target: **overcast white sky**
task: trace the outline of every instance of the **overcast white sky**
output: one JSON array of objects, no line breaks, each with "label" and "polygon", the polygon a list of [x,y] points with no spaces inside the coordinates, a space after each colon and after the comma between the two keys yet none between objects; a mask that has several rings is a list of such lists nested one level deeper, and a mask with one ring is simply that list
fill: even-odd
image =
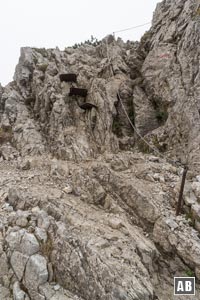
[{"label": "overcast white sky", "polygon": [[[99,39],[115,31],[149,22],[152,20],[152,16],[158,0],[125,0],[121,1],[117,0],[57,0],[3,0],[1,4],[0,31],[1,46],[0,49],[0,82],[4,85],[11,81],[14,73],[15,67],[18,61],[20,51],[20,47],[25,46],[52,48],[57,46],[62,49],[75,43],[87,40],[93,35]],[[151,25],[146,26],[118,34],[125,40],[139,40],[141,36]]]}]

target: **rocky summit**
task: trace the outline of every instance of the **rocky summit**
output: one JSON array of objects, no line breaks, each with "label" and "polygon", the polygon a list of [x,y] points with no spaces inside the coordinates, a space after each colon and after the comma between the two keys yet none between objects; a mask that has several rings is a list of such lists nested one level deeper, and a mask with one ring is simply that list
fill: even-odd
[{"label": "rocky summit", "polygon": [[[161,300],[188,299],[188,296],[174,296],[174,277],[196,277],[196,296],[190,296],[191,300],[200,299],[200,86],[200,3],[196,0],[165,0],[158,4],[154,14],[151,29],[145,33],[140,42],[125,42],[110,35],[100,41],[67,47],[63,52],[58,49],[22,48],[13,81],[4,87],[0,87],[0,300]],[[176,210],[183,171],[185,164],[189,167],[186,179],[181,213],[176,217]]]}]

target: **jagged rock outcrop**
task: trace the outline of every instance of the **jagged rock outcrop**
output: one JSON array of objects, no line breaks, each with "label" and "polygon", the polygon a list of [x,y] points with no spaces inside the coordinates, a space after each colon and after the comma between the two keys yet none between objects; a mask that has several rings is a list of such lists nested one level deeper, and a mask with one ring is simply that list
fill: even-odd
[{"label": "jagged rock outcrop", "polygon": [[[145,34],[140,42],[126,42],[108,35],[97,45],[83,45],[79,47],[69,47],[62,51],[55,49],[22,48],[13,81],[5,87],[0,87],[0,164],[1,168],[0,185],[0,299],[31,300],[143,300],[173,300],[173,276],[196,275],[196,296],[190,299],[199,299],[200,261],[200,182],[198,162],[199,154],[199,81],[199,25],[198,6],[195,0],[176,1],[165,0],[157,6],[150,31]],[[181,164],[172,164],[162,156],[189,162],[189,170],[185,188],[182,216],[175,216],[175,212],[182,172]],[[69,95],[70,87],[87,88],[87,98]],[[59,75],[64,73],[78,74],[76,83],[61,81]],[[140,139],[139,132],[158,152],[150,154],[149,146]],[[94,105],[87,110],[81,110],[81,104],[85,101]]]},{"label": "jagged rock outcrop", "polygon": [[200,35],[199,24],[199,15],[198,11],[199,5],[198,1],[180,1],[164,1],[159,4],[155,12],[151,29],[149,33],[149,52],[142,67],[141,72],[145,79],[146,91],[153,95],[156,104],[161,108],[163,113],[168,115],[168,119],[164,127],[156,132],[158,140],[163,134],[168,145],[168,149],[172,151],[173,155],[185,162],[188,160],[192,168],[199,170],[198,162],[199,152],[199,128],[200,124],[199,103],[199,47],[198,47]]}]

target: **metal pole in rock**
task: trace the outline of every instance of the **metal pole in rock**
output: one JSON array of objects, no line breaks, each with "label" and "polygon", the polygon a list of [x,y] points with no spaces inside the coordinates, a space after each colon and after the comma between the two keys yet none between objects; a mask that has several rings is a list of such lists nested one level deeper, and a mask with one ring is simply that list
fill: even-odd
[{"label": "metal pole in rock", "polygon": [[185,183],[187,173],[188,169],[188,165],[187,167],[185,164],[183,172],[182,177],[181,185],[179,195],[178,204],[177,202],[176,216],[178,216],[181,210],[182,206],[182,200],[183,194]]}]

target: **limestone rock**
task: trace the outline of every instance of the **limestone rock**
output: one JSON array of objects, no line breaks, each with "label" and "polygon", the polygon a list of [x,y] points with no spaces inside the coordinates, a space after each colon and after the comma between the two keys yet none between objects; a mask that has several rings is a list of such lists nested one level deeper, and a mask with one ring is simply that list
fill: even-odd
[{"label": "limestone rock", "polygon": [[39,244],[37,240],[33,234],[29,233],[26,232],[23,237],[21,241],[20,247],[23,254],[30,256],[38,252],[39,252]]},{"label": "limestone rock", "polygon": [[28,223],[28,222],[27,218],[23,217],[18,217],[18,219],[16,221],[16,225],[22,227],[26,227]]},{"label": "limestone rock", "polygon": [[192,205],[191,209],[193,217],[198,221],[200,221],[200,205],[199,204],[196,204]]},{"label": "limestone rock", "polygon": [[47,213],[45,211],[41,211],[38,217],[37,223],[38,227],[46,230],[49,228],[50,224],[50,220]]},{"label": "limestone rock", "polygon": [[69,185],[68,185],[62,190],[67,194],[73,193],[72,192],[73,190],[71,186]]},{"label": "limestone rock", "polygon": [[195,204],[197,204],[197,199],[194,193],[192,192],[188,193],[186,196],[185,194],[184,200],[187,206],[191,207],[192,206]]},{"label": "limestone rock", "polygon": [[120,220],[112,218],[112,219],[109,220],[109,226],[113,229],[119,229],[123,226]]},{"label": "limestone rock", "polygon": [[13,286],[13,294],[14,300],[30,300],[30,299],[26,293],[22,290],[20,288],[19,282],[15,282]]},{"label": "limestone rock", "polygon": [[44,242],[44,244],[47,240],[47,234],[45,230],[41,228],[36,227],[34,233],[36,237],[40,242]]},{"label": "limestone rock", "polygon": [[25,231],[26,230],[22,229],[17,231],[12,231],[8,234],[6,238],[6,242],[7,242],[11,250],[19,250],[20,248],[21,240],[25,233]]},{"label": "limestone rock", "polygon": [[17,251],[14,251],[11,257],[10,263],[13,270],[17,277],[19,281],[21,281],[23,277],[26,264],[28,260],[28,256],[21,253]]},{"label": "limestone rock", "polygon": [[173,219],[168,219],[167,218],[166,223],[170,228],[174,230],[175,229],[179,226],[178,225]]},{"label": "limestone rock", "polygon": [[25,283],[30,293],[30,295],[37,292],[39,286],[47,282],[48,278],[47,264],[46,259],[42,256],[38,254],[35,254],[30,257],[27,263],[25,273],[25,279],[24,277]]}]

